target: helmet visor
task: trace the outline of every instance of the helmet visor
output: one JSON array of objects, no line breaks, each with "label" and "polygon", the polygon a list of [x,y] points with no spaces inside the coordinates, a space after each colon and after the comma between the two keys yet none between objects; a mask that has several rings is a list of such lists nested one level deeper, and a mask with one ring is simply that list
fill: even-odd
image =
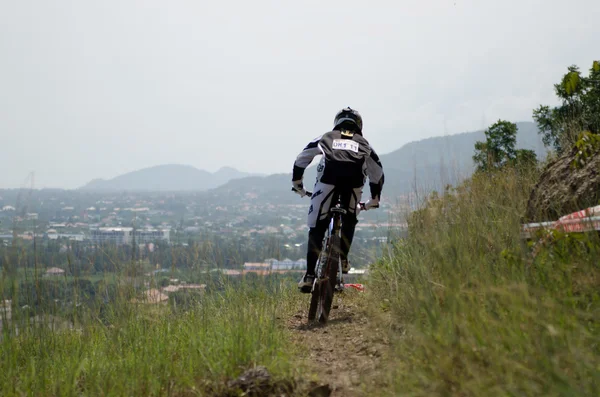
[{"label": "helmet visor", "polygon": [[336,117],[334,125],[335,128],[344,122],[348,121],[353,123],[359,127],[359,129],[362,129],[362,123],[359,117],[358,118],[355,114],[348,112],[344,112]]}]

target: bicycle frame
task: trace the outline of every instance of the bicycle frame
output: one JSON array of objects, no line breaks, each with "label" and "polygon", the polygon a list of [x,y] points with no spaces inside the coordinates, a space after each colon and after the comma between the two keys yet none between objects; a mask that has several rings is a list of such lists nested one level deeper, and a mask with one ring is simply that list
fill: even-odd
[{"label": "bicycle frame", "polygon": [[[327,251],[328,244],[331,244],[331,236],[338,236],[341,240],[340,230],[341,232],[341,215],[345,213],[345,210],[338,207],[332,207],[333,216],[331,218],[326,235],[323,242],[323,248],[320,256],[323,256],[323,253]],[[341,258],[338,251],[337,254],[338,271],[340,275],[342,271],[341,264]],[[322,261],[320,257],[317,263],[316,271],[318,272],[322,266]],[[335,208],[338,208],[342,211],[335,211]]]},{"label": "bicycle frame", "polygon": [[[337,276],[342,274],[341,253],[341,233],[342,215],[347,214],[347,209],[342,207],[341,191],[336,193],[336,204],[330,208],[329,215],[331,217],[327,231],[323,241],[323,246],[315,270],[316,277],[313,283],[311,294],[311,299],[308,316],[309,323],[317,318],[319,322],[324,323],[328,321],[329,314],[333,300],[333,295],[335,287],[337,283]],[[303,191],[305,196],[312,197],[312,192]],[[364,203],[357,203],[361,206],[364,210]],[[292,190],[298,192],[294,187]]]},{"label": "bicycle frame", "polygon": [[318,319],[319,322],[324,323],[328,321],[330,309],[331,309],[335,287],[337,283],[337,276],[342,273],[341,264],[341,230],[342,216],[347,210],[341,207],[338,199],[336,205],[330,209],[331,217],[321,253],[316,268],[316,276],[313,286],[308,318],[310,322]]},{"label": "bicycle frame", "polygon": [[[323,246],[316,265],[315,272],[316,276],[311,291],[311,300],[308,315],[309,322],[314,321],[316,317],[320,323],[327,323],[333,299],[333,295],[337,282],[337,276],[342,274],[341,247],[341,233],[342,215],[346,214],[348,210],[342,207],[342,196],[345,192],[336,191],[336,204],[330,208],[329,212],[330,220],[326,234],[323,241]],[[312,193],[304,190],[299,190],[293,187],[292,190],[304,196],[312,197]],[[367,210],[365,203],[359,202],[358,205],[361,210]],[[369,208],[378,208],[377,204]]]}]

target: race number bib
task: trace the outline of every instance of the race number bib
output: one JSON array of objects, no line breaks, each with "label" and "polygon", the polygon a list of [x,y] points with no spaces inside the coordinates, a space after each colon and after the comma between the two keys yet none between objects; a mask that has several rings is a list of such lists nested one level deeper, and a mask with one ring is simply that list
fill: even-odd
[{"label": "race number bib", "polygon": [[332,149],[337,150],[347,150],[352,151],[356,153],[358,153],[359,149],[359,144],[356,142],[351,140],[345,139],[335,139],[333,142]]}]

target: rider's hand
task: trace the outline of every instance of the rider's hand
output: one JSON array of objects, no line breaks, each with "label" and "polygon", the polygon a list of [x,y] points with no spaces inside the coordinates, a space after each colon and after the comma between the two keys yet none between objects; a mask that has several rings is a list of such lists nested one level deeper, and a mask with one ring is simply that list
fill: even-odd
[{"label": "rider's hand", "polygon": [[306,191],[303,186],[303,182],[301,178],[300,180],[292,181],[293,188],[294,192],[298,194],[302,197],[303,197],[306,195]]},{"label": "rider's hand", "polygon": [[368,210],[372,208],[378,208],[379,206],[379,198],[375,198],[373,199],[369,199],[364,205],[364,210]]}]

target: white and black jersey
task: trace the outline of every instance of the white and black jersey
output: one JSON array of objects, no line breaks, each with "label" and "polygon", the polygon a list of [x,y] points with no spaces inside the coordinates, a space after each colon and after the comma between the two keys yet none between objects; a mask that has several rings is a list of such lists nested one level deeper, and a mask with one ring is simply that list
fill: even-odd
[{"label": "white and black jersey", "polygon": [[300,180],[306,168],[318,154],[323,156],[317,168],[318,176],[316,181],[328,185],[341,186],[349,188],[359,188],[363,186],[368,178],[372,198],[380,197],[384,180],[383,168],[379,158],[366,139],[361,134],[334,130],[326,133],[310,142],[297,157],[293,169],[293,180]]}]

